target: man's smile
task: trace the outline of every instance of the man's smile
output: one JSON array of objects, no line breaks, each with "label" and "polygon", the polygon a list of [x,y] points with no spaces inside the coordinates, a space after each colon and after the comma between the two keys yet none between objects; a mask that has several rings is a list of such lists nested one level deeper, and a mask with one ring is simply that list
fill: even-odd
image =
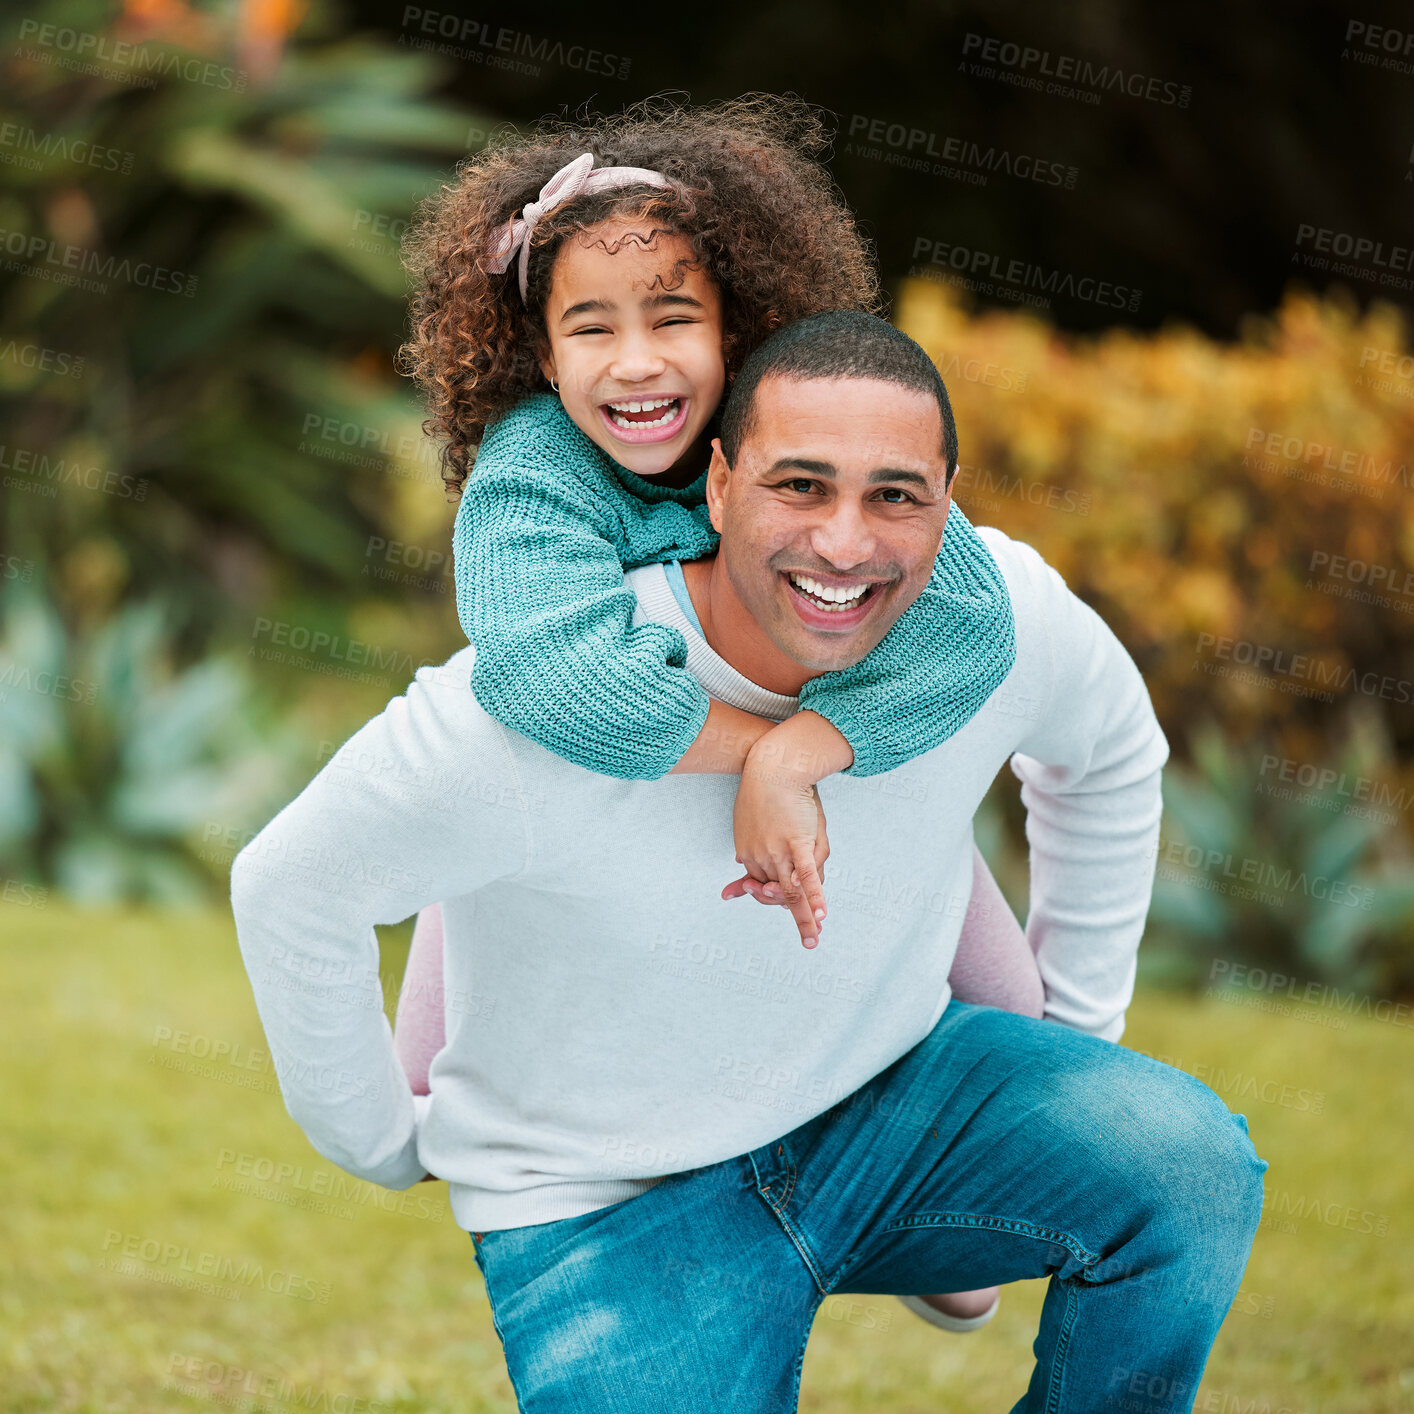
[{"label": "man's smile", "polygon": [[849,576],[809,574],[798,571],[787,571],[780,574],[788,587],[790,600],[803,624],[813,629],[835,632],[851,631],[868,617],[882,596],[877,592],[890,581]]}]

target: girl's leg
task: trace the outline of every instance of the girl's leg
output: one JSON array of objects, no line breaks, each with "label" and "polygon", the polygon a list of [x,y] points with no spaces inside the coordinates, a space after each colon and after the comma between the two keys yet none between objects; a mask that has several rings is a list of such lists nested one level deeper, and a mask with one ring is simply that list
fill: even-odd
[{"label": "girl's leg", "polygon": [[443,925],[441,904],[433,904],[419,913],[415,926],[404,977],[397,1004],[393,1037],[395,1049],[415,1095],[429,1094],[428,1072],[432,1060],[445,1044],[443,965]]},{"label": "girl's leg", "polygon": [[[949,979],[955,1000],[988,1006],[1040,1019],[1045,994],[1029,942],[1006,901],[979,850],[974,844],[972,894]],[[999,1293],[995,1286],[972,1291],[935,1294],[918,1298],[947,1316],[960,1319],[976,1318],[991,1308]]]},{"label": "girl's leg", "polygon": [[1040,1019],[1043,1011],[1044,991],[1031,947],[981,854],[974,843],[972,894],[949,979],[954,997],[968,1003],[986,1005]]}]

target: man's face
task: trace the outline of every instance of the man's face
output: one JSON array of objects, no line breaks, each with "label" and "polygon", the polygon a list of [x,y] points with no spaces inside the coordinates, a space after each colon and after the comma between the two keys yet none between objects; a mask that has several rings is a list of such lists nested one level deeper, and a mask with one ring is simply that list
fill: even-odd
[{"label": "man's face", "polygon": [[753,425],[730,468],[716,441],[706,490],[712,522],[721,535],[719,552],[733,591],[777,648],[803,666],[820,673],[848,666],[867,656],[926,586],[939,549],[950,504],[940,411],[934,398],[889,382],[855,378],[813,380],[775,377],[764,380],[757,389]]}]

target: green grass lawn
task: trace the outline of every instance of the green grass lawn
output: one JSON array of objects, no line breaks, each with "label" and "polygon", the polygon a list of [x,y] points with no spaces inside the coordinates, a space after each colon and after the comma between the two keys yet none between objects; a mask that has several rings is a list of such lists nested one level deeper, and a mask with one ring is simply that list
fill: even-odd
[{"label": "green grass lawn", "polygon": [[[353,1182],[315,1153],[285,1114],[272,1073],[248,1056],[264,1044],[228,917],[75,912],[53,904],[0,911],[5,983],[0,1031],[6,1053],[0,1230],[6,1273],[0,1288],[0,1409],[139,1412],[227,1407],[371,1414],[395,1411],[513,1411],[515,1406],[469,1239],[451,1221],[444,1184],[425,1184],[399,1195]],[[1257,1150],[1268,1160],[1268,1212],[1240,1295],[1217,1342],[1195,1409],[1223,1414],[1363,1414],[1414,1409],[1410,1029],[1324,1013],[1345,1029],[1212,1000],[1195,1002],[1149,993],[1132,1007],[1125,1043],[1196,1072],[1247,1118]],[[981,1333],[957,1338],[929,1328],[888,1297],[832,1297],[819,1311],[804,1364],[802,1411],[970,1412],[1007,1410],[1026,1386],[1043,1283],[1007,1287],[999,1317]],[[408,937],[403,929],[384,946],[388,979],[399,977]],[[227,1269],[214,1291],[201,1286],[213,1265]]]}]

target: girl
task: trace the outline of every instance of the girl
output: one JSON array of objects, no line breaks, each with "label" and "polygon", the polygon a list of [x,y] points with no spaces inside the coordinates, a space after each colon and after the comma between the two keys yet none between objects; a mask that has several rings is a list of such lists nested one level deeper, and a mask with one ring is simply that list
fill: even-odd
[{"label": "girl", "polygon": [[[799,102],[755,97],[704,109],[649,104],[589,123],[543,124],[529,136],[506,136],[461,165],[454,183],[427,200],[407,238],[407,262],[416,280],[411,340],[399,352],[432,410],[426,429],[444,437],[444,481],[462,494],[453,533],[459,616],[476,653],[471,684],[482,707],[506,726],[586,769],[633,780],[704,771],[740,774],[733,831],[744,874],[722,893],[790,907],[805,946],[815,946],[825,911],[819,871],[828,853],[818,791],[778,786],[769,765],[787,754],[810,761],[815,783],[837,770],[863,776],[889,770],[945,740],[972,716],[1011,669],[1015,641],[1007,588],[984,543],[953,504],[929,585],[862,663],[808,681],[796,714],[779,725],[712,699],[685,667],[686,643],[676,628],[632,623],[634,596],[622,583],[626,567],[696,558],[716,547],[702,492],[719,406],[739,365],[774,327],[834,307],[878,311],[879,293],[868,249],[824,169],[809,157],[827,143],[820,121]],[[1042,990],[1031,952],[979,856],[953,979],[958,996],[1040,1016]],[[431,908],[420,917],[399,1003],[396,1044],[416,1093],[427,1093],[427,1064],[442,1044],[440,915]],[[995,1311],[995,1289],[907,1301],[915,1311],[951,1329],[972,1328]],[[872,590],[849,602],[828,584],[792,582],[793,591],[824,612],[857,613]]]}]

